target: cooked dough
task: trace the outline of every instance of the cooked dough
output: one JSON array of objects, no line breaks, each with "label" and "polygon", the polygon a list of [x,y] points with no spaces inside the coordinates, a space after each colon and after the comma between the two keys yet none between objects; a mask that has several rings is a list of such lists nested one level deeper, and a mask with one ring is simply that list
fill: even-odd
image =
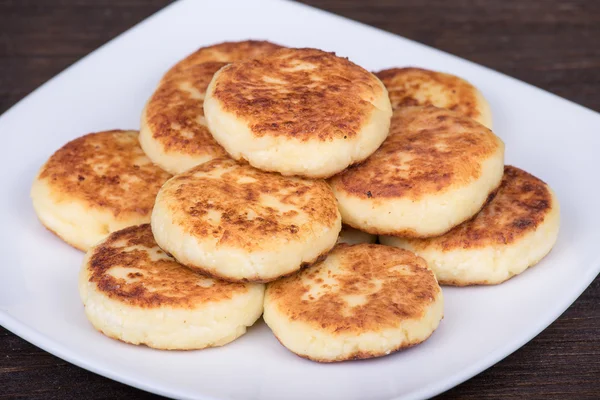
[{"label": "cooked dough", "polygon": [[359,230],[346,225],[342,225],[342,229],[338,238],[338,243],[345,243],[350,245],[364,243],[375,243],[377,240],[377,236]]},{"label": "cooked dough", "polygon": [[207,161],[227,154],[213,138],[206,125],[203,107],[206,90],[215,72],[228,63],[248,58],[254,58],[271,52],[282,47],[271,43],[259,41],[245,41],[241,42],[227,42],[199,49],[174,66],[164,77],[144,108],[141,119],[140,142],[145,152],[152,161],[171,173],[176,174]]},{"label": "cooked dough", "polygon": [[475,218],[464,223],[442,236],[428,239],[405,239],[393,237],[380,237],[383,243],[411,250],[424,258],[435,273],[441,284],[461,286],[470,285],[495,284],[503,282],[538,262],[549,253],[557,239],[560,221],[559,203],[552,190],[541,180],[515,167],[506,166],[502,183],[497,192]]},{"label": "cooked dough", "polygon": [[73,246],[84,251],[114,231],[129,226],[149,222],[156,195],[162,184],[171,176],[153,164],[144,154],[139,144],[137,131],[114,130],[85,135],[68,143],[53,154],[40,170],[32,186],[31,193],[34,208],[40,220],[48,229]]},{"label": "cooked dough", "polygon": [[152,228],[158,244],[184,265],[213,276],[230,281],[270,281],[294,272],[302,267],[315,261],[334,246],[341,228],[341,219],[334,196],[329,186],[322,180],[311,180],[261,171],[246,164],[242,166],[227,157],[210,161],[174,177],[163,186],[157,197],[152,219]]},{"label": "cooked dough", "polygon": [[455,111],[462,115],[472,118],[492,130],[492,114],[489,104],[478,89],[464,79],[450,74],[418,68],[408,67],[410,68],[394,68],[381,71],[376,73],[388,90],[393,109],[405,106],[430,105]]},{"label": "cooked dough", "polygon": [[442,292],[432,271],[428,269],[424,260],[410,252],[381,245],[363,244],[351,246],[341,243],[321,262],[297,274],[269,284],[265,294],[264,319],[280,342],[292,352],[315,361],[328,362],[377,357],[420,343],[427,339],[437,327],[443,316],[443,299]]},{"label": "cooked dough", "polygon": [[391,112],[391,107],[385,87],[374,75],[345,59],[316,49],[281,49],[261,58],[234,63],[223,68],[214,75],[207,91],[204,107],[207,124],[215,139],[233,158],[246,160],[255,167],[284,174],[319,178],[328,177],[355,163],[362,161],[376,150],[388,134]]},{"label": "cooked dough", "polygon": [[227,64],[218,62],[207,62],[199,65],[192,66],[176,76],[161,83],[147,103],[142,113],[140,135],[140,142],[143,149],[150,159],[165,170],[175,174],[183,172],[195,166],[215,158],[228,155],[223,148],[214,140],[206,125],[203,108],[203,101],[207,87],[215,72]]},{"label": "cooked dough", "polygon": [[236,42],[225,42],[205,47],[200,48],[183,59],[173,66],[164,76],[161,80],[165,81],[181,74],[186,74],[185,70],[203,63],[212,62],[225,63],[229,63],[242,60],[257,58],[276,50],[281,49],[282,46],[266,41],[248,40]]},{"label": "cooked dough", "polygon": [[503,173],[504,143],[488,129],[473,120],[451,111],[430,106],[400,107],[394,113],[389,137],[379,149],[361,165],[351,168],[332,178],[331,185],[337,198],[344,223],[369,233],[411,237],[428,237],[442,234],[476,214],[482,207],[490,193],[499,186]]},{"label": "cooked dough", "polygon": [[179,264],[160,249],[154,240],[150,226],[143,224],[112,233],[108,238],[91,249],[87,254],[80,273],[79,289],[87,317],[95,328],[109,337],[133,344],[142,344],[159,349],[199,349],[227,344],[245,333],[247,327],[252,325],[262,314],[264,291],[264,285],[232,283],[215,280],[189,270]]}]

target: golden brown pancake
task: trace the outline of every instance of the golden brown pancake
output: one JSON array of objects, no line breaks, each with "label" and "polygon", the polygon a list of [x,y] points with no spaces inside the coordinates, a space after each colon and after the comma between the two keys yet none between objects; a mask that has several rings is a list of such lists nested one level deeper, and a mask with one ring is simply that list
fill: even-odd
[{"label": "golden brown pancake", "polygon": [[389,137],[377,151],[363,163],[351,168],[332,178],[331,185],[337,198],[344,223],[372,234],[383,234],[410,237],[426,237],[440,235],[469,218],[479,211],[490,193],[498,187],[502,178],[504,147],[503,142],[488,129],[471,119],[451,111],[430,106],[402,107],[394,111]]},{"label": "golden brown pancake", "polygon": [[428,268],[424,260],[410,252],[376,244],[361,244],[352,246],[341,244],[335,247],[325,260],[297,274],[268,284],[265,296],[264,319],[281,343],[293,352],[303,357],[322,362],[377,357],[417,344],[428,338],[438,325],[443,315],[443,302],[442,293],[433,273]]},{"label": "golden brown pancake", "polygon": [[189,267],[222,279],[233,281],[269,281],[293,272],[305,265],[314,261],[333,247],[341,228],[341,221],[334,196],[327,184],[323,181],[289,177],[258,170],[246,164],[242,166],[227,157],[207,162],[173,178],[166,183],[158,194],[152,218],[152,226],[157,242],[181,263]]},{"label": "golden brown pancake", "polygon": [[[191,308],[196,304],[227,299],[237,293],[242,294],[248,292],[248,285],[214,280],[183,267],[159,248],[155,241],[149,223],[123,229],[114,233],[100,245],[94,248],[89,257],[90,282],[96,283],[98,289],[111,299],[115,299],[128,305],[144,308],[156,308],[162,306],[168,306],[180,308]],[[202,285],[205,280],[219,285]],[[118,274],[110,273],[114,267],[120,270]]]},{"label": "golden brown pancake", "polygon": [[220,68],[234,61],[261,56],[280,48],[281,46],[261,41],[244,41],[242,42],[227,42],[199,49],[177,64],[166,74],[143,110],[141,122],[140,140],[142,147],[150,159],[162,168],[174,174],[180,173],[192,167],[217,157],[228,155],[213,138],[205,123],[203,105],[207,87],[213,76]]},{"label": "golden brown pancake", "polygon": [[85,250],[111,232],[127,226],[148,222],[158,190],[170,175],[153,164],[145,155],[139,145],[137,131],[112,130],[85,135],[68,143],[52,155],[40,170],[32,187],[31,194],[35,210],[43,224],[73,246]]},{"label": "golden brown pancake", "polygon": [[249,40],[237,42],[225,42],[201,48],[192,53],[176,64],[166,73],[162,79],[163,82],[181,74],[186,74],[185,70],[203,63],[211,62],[228,63],[248,59],[257,58],[276,50],[282,48],[282,46],[266,41]]},{"label": "golden brown pancake", "polygon": [[226,344],[245,332],[246,327],[252,325],[261,315],[264,285],[230,283],[216,280],[193,272],[182,266],[158,247],[153,237],[150,225],[144,224],[127,228],[113,233],[105,240],[90,250],[83,265],[80,277],[80,293],[86,309],[86,314],[94,326],[109,337],[135,344],[145,344],[151,347],[166,349],[194,349]]},{"label": "golden brown pancake", "polygon": [[516,167],[506,166],[502,182],[497,192],[491,195],[488,202],[475,218],[465,222],[442,236],[426,239],[404,239],[389,237],[381,237],[385,244],[397,246],[414,251],[426,259],[442,284],[458,286],[501,283],[536,263],[550,251],[557,238],[559,226],[559,204],[552,191],[543,181]]},{"label": "golden brown pancake", "polygon": [[491,129],[492,125],[491,111],[489,105],[478,89],[463,79],[453,75],[419,68],[410,67],[406,68],[395,68],[383,70],[376,74],[384,84],[389,92],[390,100],[394,109],[406,106],[429,105],[449,109],[475,120]]},{"label": "golden brown pancake", "polygon": [[342,170],[349,165],[363,160],[377,148],[387,135],[391,109],[385,88],[374,75],[346,59],[315,49],[281,49],[263,57],[234,63],[220,70],[214,77],[209,87],[204,105],[207,123],[214,137],[233,158],[246,160],[255,167],[284,174],[314,177],[327,177]]},{"label": "golden brown pancake", "polygon": [[206,125],[203,108],[203,102],[207,87],[215,72],[227,64],[219,62],[207,62],[202,64],[190,66],[183,72],[161,83],[147,103],[142,115],[141,126],[141,143],[146,153],[153,161],[169,172],[176,174],[214,158],[228,155],[223,149],[213,138]]}]

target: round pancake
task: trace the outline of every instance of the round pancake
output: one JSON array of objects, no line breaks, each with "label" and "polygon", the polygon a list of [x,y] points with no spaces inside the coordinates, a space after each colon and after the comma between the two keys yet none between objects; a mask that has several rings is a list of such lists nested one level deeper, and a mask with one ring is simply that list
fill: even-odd
[{"label": "round pancake", "polygon": [[80,274],[79,289],[87,317],[95,328],[109,337],[133,344],[142,344],[159,349],[199,349],[227,344],[245,333],[247,327],[252,325],[262,314],[264,293],[264,285],[232,283],[215,280],[189,270],[179,264],[160,249],[154,240],[150,226],[146,224],[127,228],[113,233],[105,240],[94,247],[87,253]]},{"label": "round pancake", "polygon": [[365,158],[375,151],[388,135],[391,107],[386,89],[377,77],[346,59],[315,49],[281,49],[261,58],[234,63],[223,68],[214,75],[207,91],[204,107],[207,124],[215,139],[234,158],[247,160],[251,165],[264,170],[316,178],[328,177]]},{"label": "round pancake", "polygon": [[206,90],[215,72],[231,62],[248,58],[254,58],[271,52],[282,47],[272,43],[260,41],[244,41],[242,42],[227,42],[202,48],[178,63],[165,75],[143,110],[141,119],[140,142],[143,149],[152,161],[170,173],[177,174],[211,159],[228,155],[213,138],[206,125],[203,107]]},{"label": "round pancake", "polygon": [[163,186],[158,195],[152,216],[152,228],[158,244],[184,265],[212,276],[231,281],[267,282],[296,271],[302,267],[315,261],[334,246],[341,228],[341,220],[335,198],[329,186],[322,180],[311,180],[261,171],[246,164],[241,165],[228,158],[209,161],[171,179]]},{"label": "round pancake", "polygon": [[411,250],[424,258],[435,273],[441,284],[458,286],[498,284],[534,265],[550,252],[557,239],[560,222],[559,202],[553,192],[543,181],[516,167],[507,166],[499,189],[476,217],[464,223],[442,236],[428,239],[405,239],[394,237],[380,237],[382,243]]},{"label": "round pancake", "polygon": [[344,223],[369,233],[411,237],[428,237],[442,234],[476,214],[482,207],[490,193],[499,186],[503,173],[504,143],[488,129],[471,119],[451,111],[430,106],[401,107],[394,111],[389,137],[378,150],[361,165],[353,167],[334,177],[330,183],[337,198]]},{"label": "round pancake", "polygon": [[203,102],[207,87],[215,72],[227,64],[218,62],[208,62],[192,66],[170,79],[163,81],[158,87],[147,103],[142,113],[140,133],[140,143],[144,151],[152,161],[167,171],[176,174],[217,157],[227,156],[226,152],[213,138],[206,125],[203,108]]},{"label": "round pancake", "polygon": [[230,42],[225,42],[205,47],[200,48],[183,59],[176,64],[166,73],[162,79],[163,82],[181,74],[186,74],[185,70],[191,67],[208,62],[228,63],[248,59],[257,58],[275,50],[282,48],[282,46],[267,41],[247,40],[248,41]]},{"label": "round pancake", "polygon": [[264,312],[263,318],[280,342],[291,351],[303,357],[320,362],[328,362],[377,357],[420,343],[427,339],[437,327],[443,316],[443,299],[442,292],[432,271],[428,269],[424,260],[410,252],[386,246],[370,244],[349,245],[340,244],[321,262],[297,274],[269,284],[265,293]]},{"label": "round pancake", "polygon": [[464,79],[450,74],[418,68],[409,67],[407,68],[394,68],[381,71],[376,74],[387,88],[393,109],[404,106],[429,105],[452,110],[462,115],[472,118],[492,130],[492,116],[489,104],[478,89]]},{"label": "round pancake", "polygon": [[345,243],[351,245],[363,243],[376,243],[377,239],[377,236],[359,230],[343,224],[337,243]]},{"label": "round pancake", "polygon": [[171,176],[153,164],[143,152],[139,144],[137,131],[112,130],[85,135],[68,143],[53,154],[40,170],[32,185],[31,194],[34,208],[41,222],[50,230],[74,247],[85,251],[110,233],[128,226],[149,222],[156,194],[163,183]]}]

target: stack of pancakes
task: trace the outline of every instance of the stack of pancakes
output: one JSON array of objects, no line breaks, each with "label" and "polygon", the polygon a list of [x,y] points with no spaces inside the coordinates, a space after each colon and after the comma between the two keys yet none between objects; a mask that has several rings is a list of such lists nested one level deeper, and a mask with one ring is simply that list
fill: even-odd
[{"label": "stack of pancakes", "polygon": [[240,336],[262,316],[279,341],[292,352],[315,361],[328,362],[381,356],[425,341],[443,318],[443,295],[439,284],[460,286],[498,284],[534,265],[550,251],[558,235],[559,205],[552,191],[543,181],[515,167],[504,165],[504,143],[493,133],[490,107],[480,92],[470,83],[453,75],[414,68],[394,68],[373,74],[344,58],[320,50],[287,48],[269,42],[246,41],[203,47],[176,64],[163,77],[142,112],[140,132],[116,130],[87,134],[63,146],[42,167],[31,190],[35,210],[41,222],[64,241],[87,252],[80,274],[79,289],[87,317],[96,328],[111,338],[161,349],[196,349],[224,345]]}]

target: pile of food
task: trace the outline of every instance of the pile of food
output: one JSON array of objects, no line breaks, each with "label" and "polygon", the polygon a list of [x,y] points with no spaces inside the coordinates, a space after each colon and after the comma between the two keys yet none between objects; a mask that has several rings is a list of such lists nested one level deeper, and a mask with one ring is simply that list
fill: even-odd
[{"label": "pile of food", "polygon": [[161,349],[198,349],[224,345],[239,337],[262,316],[276,338],[292,352],[315,361],[328,362],[381,356],[423,342],[435,331],[443,317],[443,285],[461,286],[499,284],[537,263],[552,249],[559,231],[559,202],[545,182],[518,168],[504,165],[504,143],[493,133],[490,107],[479,91],[465,80],[448,74],[414,68],[397,68],[371,73],[348,60],[317,49],[287,48],[264,41],[227,42],[199,49],[172,67],[163,77],[142,112],[140,131],[115,130],[88,134],[65,144],[42,167],[30,191],[39,221],[68,244],[87,252],[80,272],[79,289],[87,317],[96,329],[114,339]]}]

